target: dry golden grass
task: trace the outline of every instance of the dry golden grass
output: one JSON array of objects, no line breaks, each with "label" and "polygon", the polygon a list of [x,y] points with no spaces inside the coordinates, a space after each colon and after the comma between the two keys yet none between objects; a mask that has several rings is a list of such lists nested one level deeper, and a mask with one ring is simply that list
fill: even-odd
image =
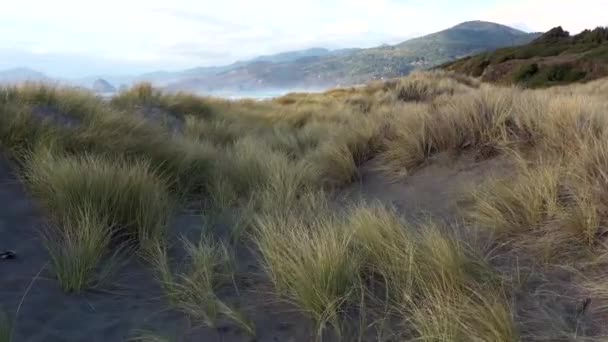
[{"label": "dry golden grass", "polygon": [[313,318],[317,325],[318,331],[316,335],[320,337],[326,324],[330,324],[340,330],[340,313],[344,305],[355,293],[358,270],[358,261],[350,246],[350,233],[341,226],[338,218],[334,217],[321,207],[316,213],[317,217],[305,217],[287,212],[279,213],[267,213],[256,218],[254,240],[261,255],[262,262],[268,275],[276,287],[278,293],[294,303],[298,307]]}]

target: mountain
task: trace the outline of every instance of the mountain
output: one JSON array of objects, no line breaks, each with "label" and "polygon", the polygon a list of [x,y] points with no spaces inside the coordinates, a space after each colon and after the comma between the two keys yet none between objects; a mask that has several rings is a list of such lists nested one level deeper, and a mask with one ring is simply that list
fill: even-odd
[{"label": "mountain", "polygon": [[97,79],[93,84],[92,89],[94,92],[103,94],[106,93],[114,93],[118,90],[107,81],[103,79]]},{"label": "mountain", "polygon": [[481,78],[483,81],[504,84],[516,84],[526,87],[543,87],[562,84],[587,81],[608,76],[608,28],[599,27],[593,30],[586,30],[576,35],[572,36],[561,27],[556,27],[538,37],[533,41],[524,45],[499,49],[495,51],[461,59],[441,66],[442,68]]},{"label": "mountain", "polygon": [[[194,68],[176,72],[159,71],[144,74],[134,78],[132,81],[135,82],[147,81],[162,86],[175,82],[190,78],[218,75],[251,64],[260,62],[277,63],[292,62],[304,57],[317,57],[327,55],[335,52],[324,48],[310,48],[310,49],[291,51],[270,55],[264,55],[256,57],[250,60],[242,61],[238,61],[229,65],[220,66],[204,67]],[[338,49],[336,52],[342,51]]]},{"label": "mountain", "polygon": [[538,37],[540,33],[528,33],[503,25],[495,23],[480,21],[468,21],[460,24],[448,29],[422,37],[409,40],[400,44],[396,45],[399,49],[411,52],[420,56],[429,56],[431,64],[436,64],[447,60],[451,60],[465,56],[508,46],[513,46],[525,44]]},{"label": "mountain", "polygon": [[331,50],[323,48],[310,48],[310,49],[295,51],[280,53],[272,55],[260,56],[255,58],[250,62],[268,62],[275,63],[288,62],[295,61],[302,58],[311,57],[318,57],[331,54]]},{"label": "mountain", "polygon": [[309,89],[349,85],[367,82],[371,80],[404,76],[416,69],[429,68],[462,57],[507,46],[513,46],[527,43],[538,37],[538,33],[528,33],[503,25],[480,21],[470,21],[439,32],[406,41],[396,45],[387,45],[366,49],[349,49],[332,51],[318,48],[259,57],[249,61],[236,63],[227,67],[193,69],[182,73],[166,86],[168,90],[176,91],[183,90],[199,92],[232,91],[247,91],[269,89],[302,88]]},{"label": "mountain", "polygon": [[51,78],[40,72],[31,69],[25,68],[15,68],[7,70],[0,71],[0,84],[15,84],[25,82],[46,82],[51,81]]}]

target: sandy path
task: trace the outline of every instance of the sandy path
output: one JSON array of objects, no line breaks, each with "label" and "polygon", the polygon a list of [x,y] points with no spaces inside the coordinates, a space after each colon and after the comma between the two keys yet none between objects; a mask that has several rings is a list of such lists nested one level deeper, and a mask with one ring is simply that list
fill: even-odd
[{"label": "sandy path", "polygon": [[440,153],[429,160],[428,164],[415,172],[400,182],[392,182],[374,168],[374,159],[361,167],[361,179],[345,191],[346,200],[358,199],[370,202],[377,201],[394,206],[398,212],[408,219],[414,220],[429,217],[451,223],[459,218],[463,207],[470,203],[470,199],[467,195],[472,188],[487,179],[507,175],[512,169],[512,164],[504,157],[497,157],[476,162],[474,153],[467,153],[459,156],[455,156],[448,153]]}]

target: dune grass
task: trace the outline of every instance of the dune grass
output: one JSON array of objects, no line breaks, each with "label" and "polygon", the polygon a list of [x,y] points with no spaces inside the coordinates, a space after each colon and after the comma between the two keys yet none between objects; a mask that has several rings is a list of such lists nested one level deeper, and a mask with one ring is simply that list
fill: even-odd
[{"label": "dune grass", "polygon": [[534,230],[547,223],[558,215],[559,207],[558,200],[560,188],[560,167],[551,165],[542,166],[537,168],[522,165],[516,180],[497,180],[486,188],[476,193],[476,206],[469,216],[478,224],[488,229],[492,229],[500,234],[515,234],[530,230]]},{"label": "dune grass", "polygon": [[206,325],[213,328],[218,326],[220,318],[229,318],[250,335],[255,336],[256,332],[253,323],[245,315],[221,300],[217,291],[228,285],[234,285],[234,260],[225,243],[213,241],[209,236],[202,236],[199,242],[195,244],[183,238],[183,243],[188,257],[186,267],[180,271],[173,270],[165,247],[157,245],[153,258],[157,275],[170,302],[174,307]]},{"label": "dune grass", "polygon": [[342,227],[338,218],[322,212],[317,212],[315,217],[292,216],[287,213],[275,212],[258,216],[255,221],[254,241],[260,253],[266,272],[276,287],[278,293],[309,315],[316,322],[318,338],[327,324],[331,325],[339,331],[341,326],[340,313],[345,303],[355,294],[358,269],[358,257],[353,252],[350,245],[351,234]]},{"label": "dune grass", "polygon": [[417,225],[407,224],[397,217],[394,212],[379,205],[353,207],[348,223],[354,231],[357,249],[365,256],[363,265],[367,275],[377,275],[386,288],[375,295],[387,295],[392,311],[402,319],[405,326],[411,325],[420,340],[429,341],[455,341],[468,339],[483,341],[516,341],[518,334],[506,296],[499,281],[485,257],[475,247],[466,244],[459,239],[442,232],[436,224],[428,222]]},{"label": "dune grass", "polygon": [[477,340],[516,341],[518,335],[508,300],[501,283],[480,250],[442,232],[435,224],[406,224],[392,211],[378,205],[360,204],[341,215],[332,214],[321,206],[313,206],[314,216],[309,212],[275,212],[257,216],[255,223],[254,240],[260,253],[265,270],[276,287],[278,294],[308,314],[318,326],[318,339],[329,324],[340,334],[348,320],[349,308],[355,306],[361,295],[375,298],[372,302],[385,302],[392,314],[398,316],[405,326],[413,327],[420,339],[449,341],[462,339],[466,336],[476,336]]},{"label": "dune grass", "polygon": [[50,150],[42,148],[26,158],[28,162],[24,173],[24,178],[31,188],[34,194],[43,200],[45,204],[58,221],[64,223],[76,220],[85,212],[92,215],[97,223],[113,228],[111,235],[135,241],[142,247],[163,239],[168,218],[172,208],[172,199],[167,189],[166,180],[155,173],[147,161],[130,161],[90,155],[79,157],[56,155]]},{"label": "dune grass", "polygon": [[126,244],[136,245],[144,253],[159,241],[165,241],[166,225],[173,207],[173,197],[169,194],[165,180],[155,174],[148,163],[143,161],[129,161],[91,155],[76,157],[57,154],[48,148],[40,148],[28,154],[22,176],[35,196],[41,200],[53,219],[44,240],[53,262],[53,269],[62,287],[69,292],[79,292],[93,286],[106,278],[116,262],[115,258]]},{"label": "dune grass", "polygon": [[[602,299],[607,296],[601,281],[606,232],[605,228],[608,184],[607,103],[601,96],[606,81],[539,91],[493,87],[453,73],[417,73],[407,78],[317,94],[294,94],[268,101],[227,101],[184,94],[166,94],[146,84],[138,85],[106,103],[83,91],[31,85],[0,90],[0,147],[16,160],[25,183],[47,211],[52,223],[44,235],[57,279],[68,293],[103,285],[125,245],[134,246],[151,262],[173,308],[212,328],[226,318],[254,336],[256,329],[240,310],[219,295],[234,285],[233,248],[253,248],[276,295],[306,314],[316,325],[313,338],[321,339],[329,328],[346,339],[347,327],[359,318],[359,334],[380,320],[397,340],[448,341],[515,341],[529,337],[520,298],[529,285],[521,276],[521,269],[536,270],[549,282],[553,276],[550,269],[581,264],[580,279],[568,280],[574,291],[587,291]],[[360,167],[368,162],[392,181],[402,181],[433,161],[435,154],[471,155],[474,163],[498,157],[509,161],[511,169],[471,190],[472,205],[463,211],[464,222],[452,227],[428,220],[406,222],[398,211],[376,203],[341,204],[333,196],[361,178]],[[222,231],[197,241],[182,240],[186,260],[173,260],[167,225],[176,207],[194,203],[210,223],[218,215],[230,216],[230,245]],[[149,113],[170,117],[177,130],[169,127]],[[55,113],[45,121],[39,118],[40,110]],[[605,314],[605,304],[599,304],[593,317]],[[569,319],[566,312],[555,314],[555,321]],[[472,238],[472,231],[483,237],[484,244]],[[559,293],[556,300],[566,301],[566,294]]]},{"label": "dune grass", "polygon": [[64,291],[78,293],[84,290],[101,286],[113,270],[111,261],[103,266],[104,257],[109,253],[108,249],[112,238],[111,227],[107,226],[107,219],[99,219],[94,213],[94,209],[83,207],[80,212],[59,226],[51,228],[44,235],[44,243],[51,257],[53,270],[59,283]]}]

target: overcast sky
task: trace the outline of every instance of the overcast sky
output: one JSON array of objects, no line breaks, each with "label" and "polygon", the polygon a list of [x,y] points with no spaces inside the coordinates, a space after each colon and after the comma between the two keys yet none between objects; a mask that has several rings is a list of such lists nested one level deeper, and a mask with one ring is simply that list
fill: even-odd
[{"label": "overcast sky", "polygon": [[0,9],[0,69],[19,67],[30,67],[54,76],[73,77],[95,74],[133,74],[157,70],[177,70],[192,67],[225,64],[259,55],[312,47],[342,48],[347,47],[368,47],[386,43],[393,43],[446,28],[468,20],[480,20],[493,21],[529,31],[545,31],[559,24],[574,34],[585,28],[608,25],[608,0],[312,0],[88,0],[3,0]]}]

